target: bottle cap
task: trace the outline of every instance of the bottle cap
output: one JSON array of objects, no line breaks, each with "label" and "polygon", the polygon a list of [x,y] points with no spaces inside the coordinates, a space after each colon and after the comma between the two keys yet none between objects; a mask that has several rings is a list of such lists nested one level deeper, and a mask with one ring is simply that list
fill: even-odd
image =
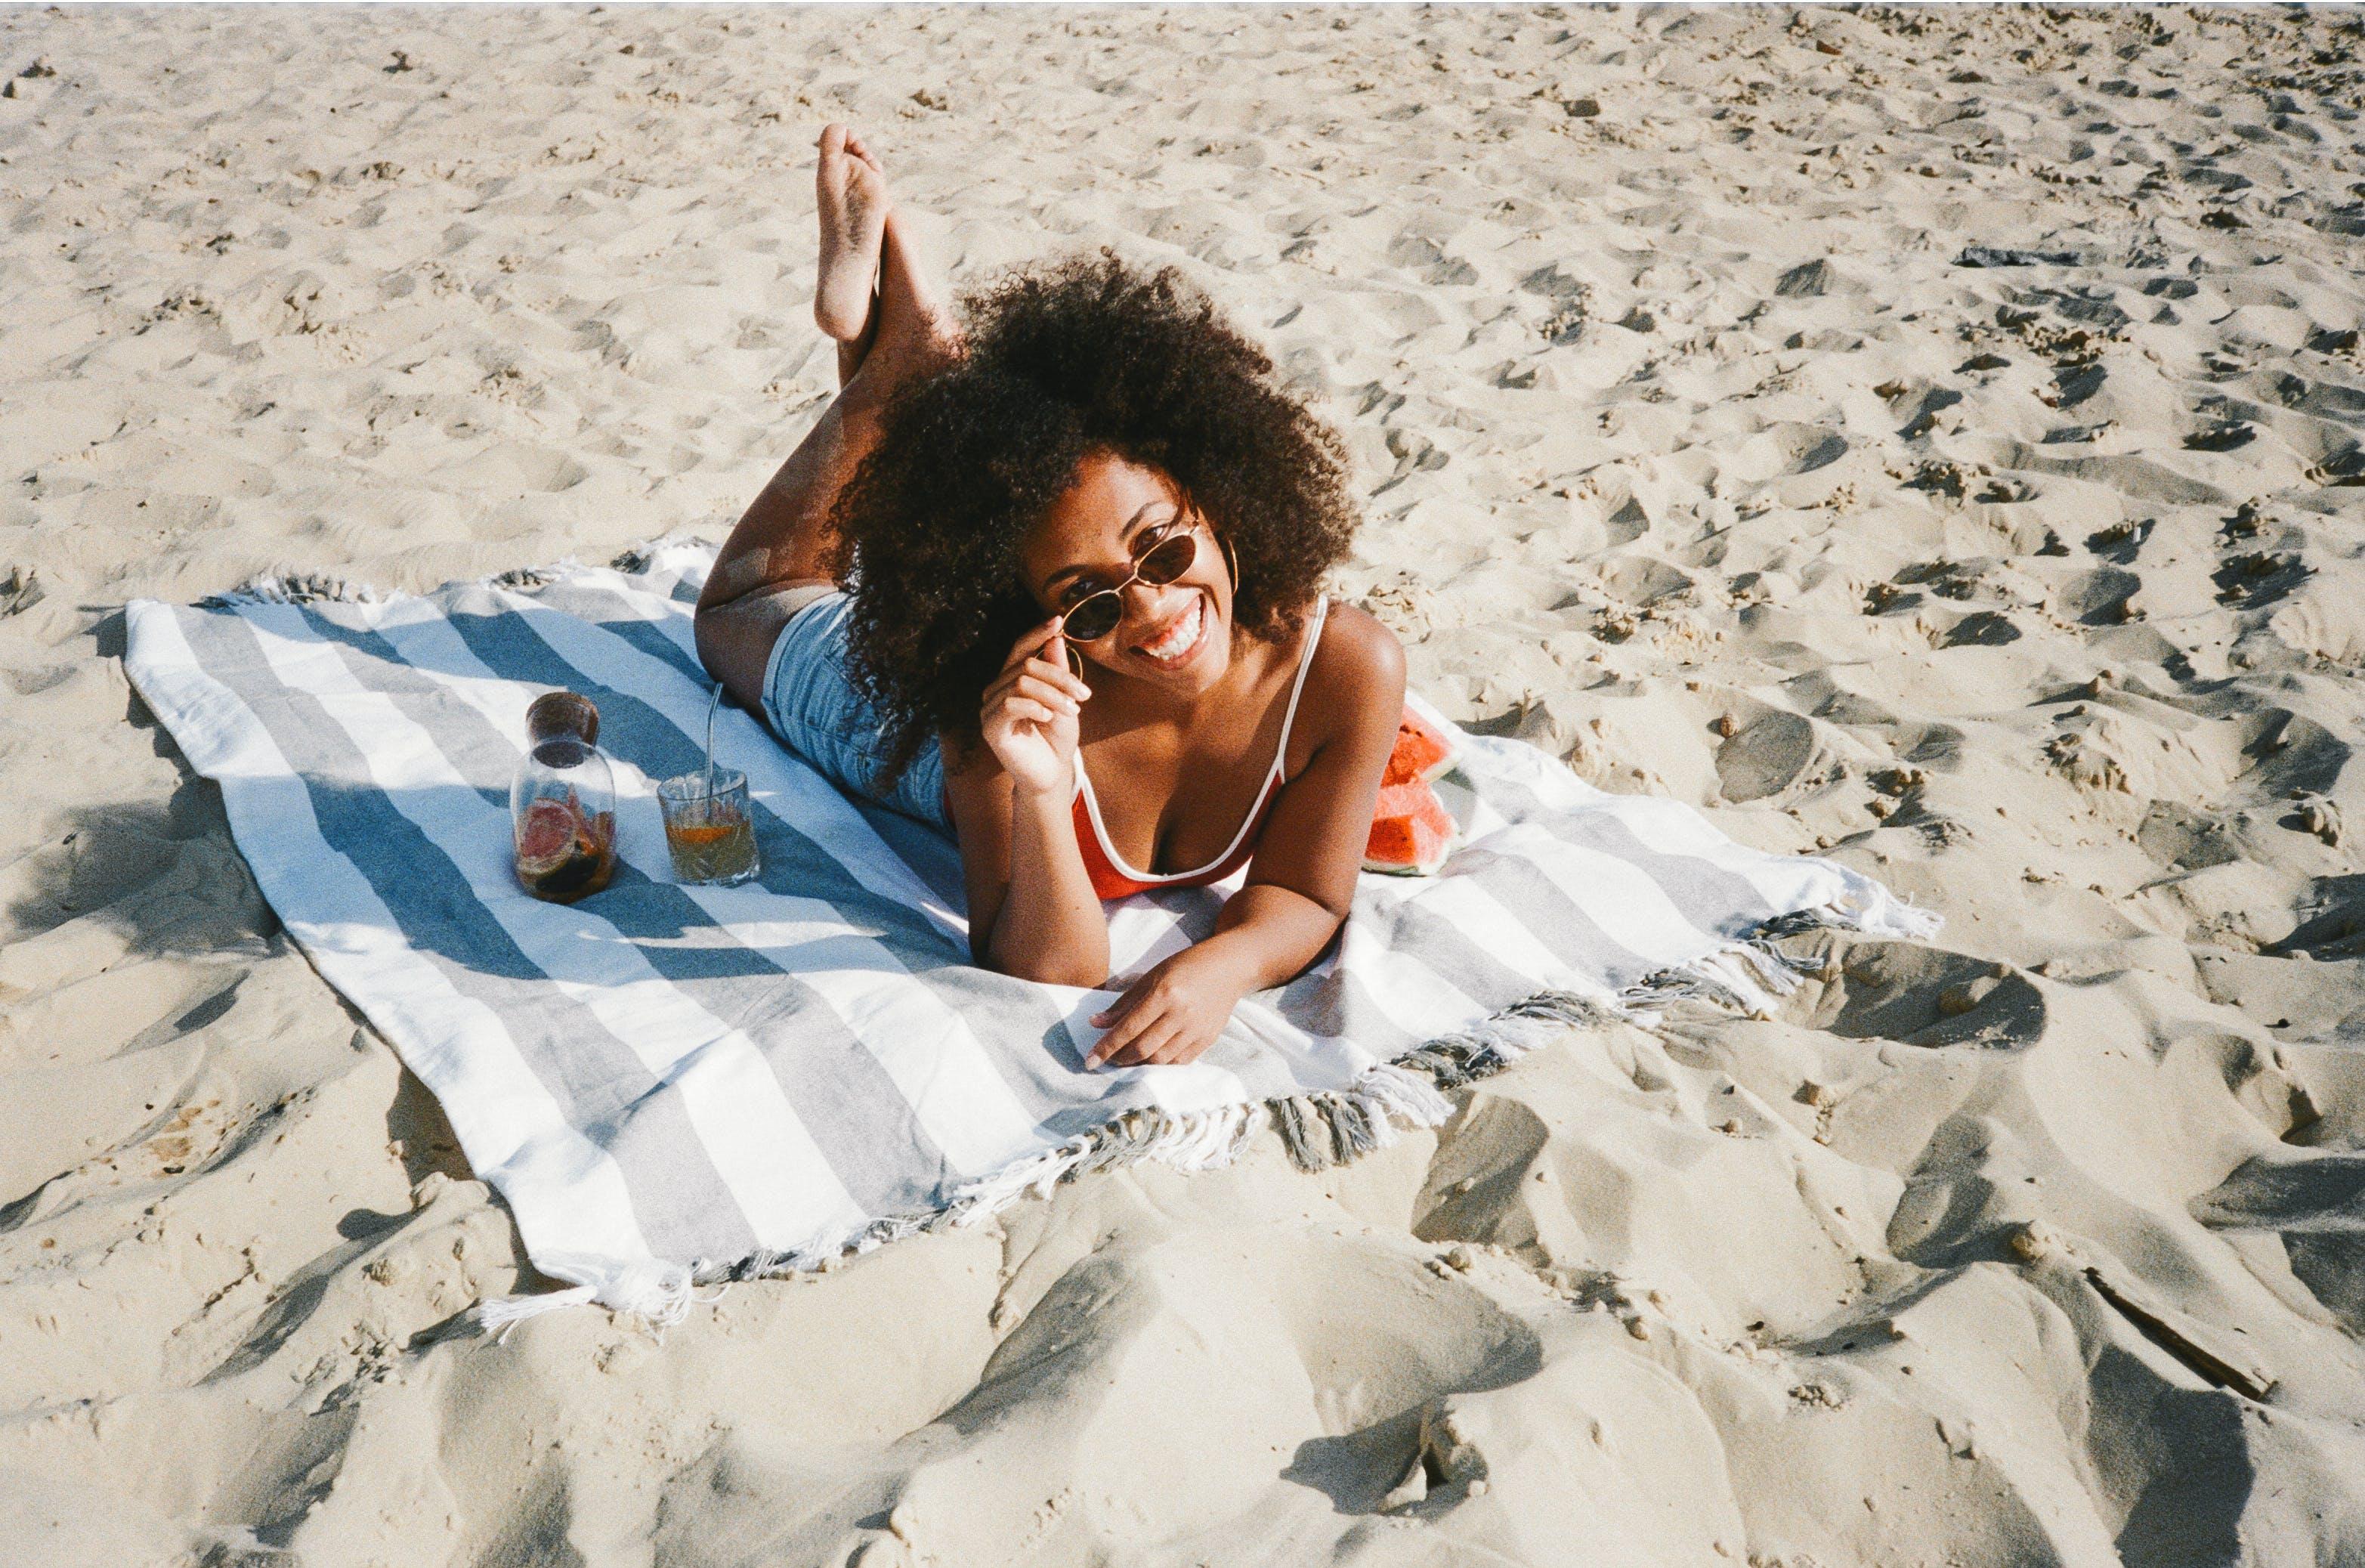
[{"label": "bottle cap", "polygon": [[550,691],[536,699],[527,710],[526,723],[531,745],[537,745],[555,738],[575,737],[587,746],[596,745],[600,720],[596,706],[585,696],[564,689]]}]

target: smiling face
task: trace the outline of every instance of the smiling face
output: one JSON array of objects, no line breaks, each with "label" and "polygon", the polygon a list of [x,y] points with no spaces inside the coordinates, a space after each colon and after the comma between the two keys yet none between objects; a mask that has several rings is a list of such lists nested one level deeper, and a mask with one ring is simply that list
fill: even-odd
[{"label": "smiling face", "polygon": [[[1125,583],[1145,544],[1188,525],[1179,490],[1164,474],[1104,453],[1094,453],[1080,462],[1075,478],[1025,542],[1019,554],[1029,587],[1048,613],[1065,612],[1090,595]],[[1227,670],[1231,657],[1232,586],[1222,550],[1203,518],[1196,521],[1198,547],[1190,566],[1175,580],[1160,586],[1136,579],[1122,589],[1125,615],[1113,633],[1076,645],[1090,664],[1193,696],[1207,690]]]}]

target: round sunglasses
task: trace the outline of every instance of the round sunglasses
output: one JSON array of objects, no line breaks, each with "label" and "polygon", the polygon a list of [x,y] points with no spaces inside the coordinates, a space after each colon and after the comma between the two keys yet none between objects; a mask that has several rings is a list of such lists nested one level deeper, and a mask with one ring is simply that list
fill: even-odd
[{"label": "round sunglasses", "polygon": [[1093,642],[1115,631],[1125,616],[1123,590],[1137,580],[1156,588],[1171,584],[1191,568],[1197,555],[1197,530],[1186,520],[1178,521],[1147,532],[1133,548],[1131,574],[1114,587],[1094,591],[1067,609],[1059,617],[1059,633],[1070,642]]}]

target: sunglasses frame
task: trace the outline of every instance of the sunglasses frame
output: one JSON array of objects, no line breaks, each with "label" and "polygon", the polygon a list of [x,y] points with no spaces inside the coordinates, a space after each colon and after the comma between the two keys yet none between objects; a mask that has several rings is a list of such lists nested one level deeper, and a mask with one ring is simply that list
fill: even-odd
[{"label": "sunglasses frame", "polygon": [[[1123,622],[1122,592],[1135,581],[1144,580],[1139,568],[1149,556],[1179,536],[1193,542],[1193,554],[1170,577],[1151,585],[1161,587],[1177,579],[1196,564],[1197,536],[1204,532],[1219,543],[1237,592],[1239,570],[1230,543],[1207,525],[1203,516],[1186,510],[1160,527],[1164,531],[1149,547],[1132,556],[1135,569],[1119,584],[1087,596],[1059,615],[1059,633],[1070,670],[1080,679],[1083,677],[1083,661],[1077,642],[1093,642],[1114,633]],[[1118,598],[1121,610],[1117,622],[1094,638],[1075,638],[1067,630],[1068,621],[1077,610],[1104,594]]]},{"label": "sunglasses frame", "polygon": [[[1138,580],[1161,588],[1177,580],[1196,564],[1199,527],[1194,520],[1180,516],[1165,525],[1148,547],[1131,555],[1133,569],[1126,577],[1113,587],[1094,591],[1059,613],[1059,635],[1072,643],[1094,642],[1114,633],[1124,622],[1123,591]],[[1104,597],[1116,601],[1117,616],[1102,633],[1087,635],[1070,632],[1068,623],[1083,610]],[[1151,557],[1178,541],[1187,543],[1191,549],[1171,574],[1160,577],[1147,577],[1144,570]]]}]

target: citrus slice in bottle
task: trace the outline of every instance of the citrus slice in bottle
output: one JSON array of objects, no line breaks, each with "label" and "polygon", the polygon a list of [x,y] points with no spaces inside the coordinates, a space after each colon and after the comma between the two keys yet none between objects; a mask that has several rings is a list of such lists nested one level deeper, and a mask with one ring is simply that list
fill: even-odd
[{"label": "citrus slice in bottle", "polygon": [[517,857],[521,865],[536,867],[553,865],[571,852],[581,825],[577,815],[564,801],[545,799],[532,802],[517,834]]}]

